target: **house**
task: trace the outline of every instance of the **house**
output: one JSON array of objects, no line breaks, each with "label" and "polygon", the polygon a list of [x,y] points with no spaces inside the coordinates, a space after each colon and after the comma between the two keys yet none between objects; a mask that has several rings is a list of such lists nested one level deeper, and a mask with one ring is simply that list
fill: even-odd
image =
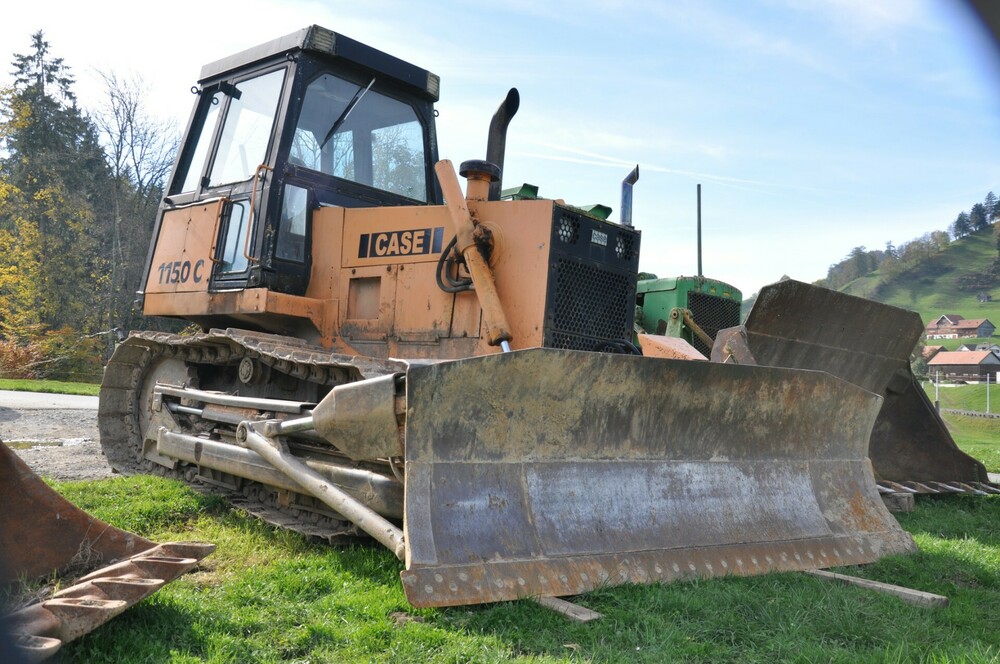
[{"label": "house", "polygon": [[945,314],[926,326],[924,336],[928,339],[982,338],[991,337],[995,331],[995,326],[987,319],[965,319],[961,315]]},{"label": "house", "polygon": [[986,382],[988,374],[991,382],[995,382],[1000,371],[1000,357],[994,351],[940,351],[928,363],[929,375],[950,380],[962,380],[974,382]]},{"label": "house", "polygon": [[[971,351],[980,350],[977,348],[977,344],[973,343],[965,343],[959,345],[956,349],[956,351]],[[982,349],[983,350],[987,349]]]}]

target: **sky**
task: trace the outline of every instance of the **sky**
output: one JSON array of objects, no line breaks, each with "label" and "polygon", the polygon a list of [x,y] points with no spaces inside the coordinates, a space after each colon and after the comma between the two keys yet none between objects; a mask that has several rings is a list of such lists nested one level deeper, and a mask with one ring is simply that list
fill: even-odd
[{"label": "sky", "polygon": [[[510,87],[520,90],[520,110],[510,124],[503,186],[534,183],[542,196],[580,206],[603,202],[619,214],[622,180],[637,163],[641,173],[633,195],[633,223],[642,231],[640,269],[665,277],[697,274],[696,186],[702,184],[703,275],[729,282],[748,295],[785,275],[812,283],[857,246],[880,250],[949,226],[957,216],[1000,186],[1000,53],[970,9],[957,0],[632,0],[507,0],[502,3],[310,0],[176,1],[148,5],[115,1],[85,3],[38,0],[5,12],[0,28],[0,59],[30,52],[31,34],[43,30],[51,52],[71,68],[80,105],[93,113],[105,102],[99,71],[140,79],[147,92],[146,112],[183,130],[195,98],[189,92],[204,64],[316,23],[432,71],[442,78],[437,122],[440,156],[456,162],[484,158],[489,120]],[[10,84],[9,67],[0,70],[0,85]]]}]

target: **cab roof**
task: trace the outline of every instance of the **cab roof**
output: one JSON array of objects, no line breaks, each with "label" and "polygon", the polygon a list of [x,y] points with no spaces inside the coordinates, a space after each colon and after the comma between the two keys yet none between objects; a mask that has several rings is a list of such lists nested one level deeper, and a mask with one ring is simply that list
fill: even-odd
[{"label": "cab roof", "polygon": [[312,25],[296,32],[267,42],[208,64],[202,68],[199,83],[204,84],[230,73],[279,56],[300,51],[309,51],[331,60],[343,60],[366,69],[377,75],[388,77],[398,81],[430,101],[435,102],[439,99],[440,79],[435,74],[350,38],[317,25]]}]

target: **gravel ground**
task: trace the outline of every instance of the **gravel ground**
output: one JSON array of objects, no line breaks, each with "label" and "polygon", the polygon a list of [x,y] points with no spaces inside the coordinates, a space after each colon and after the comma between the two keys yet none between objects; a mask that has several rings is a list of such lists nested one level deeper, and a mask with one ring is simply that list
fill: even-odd
[{"label": "gravel ground", "polygon": [[50,406],[39,408],[22,405],[11,406],[0,400],[0,439],[14,448],[16,453],[39,475],[58,480],[75,480],[96,479],[110,477],[112,472],[100,450],[97,420],[97,410],[93,408],[54,408]]}]

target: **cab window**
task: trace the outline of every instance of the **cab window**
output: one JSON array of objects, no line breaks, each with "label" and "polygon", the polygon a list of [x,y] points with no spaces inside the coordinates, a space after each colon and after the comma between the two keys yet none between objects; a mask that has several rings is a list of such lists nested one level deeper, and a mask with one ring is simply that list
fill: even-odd
[{"label": "cab window", "polygon": [[289,159],[291,164],[423,202],[427,201],[424,130],[412,106],[371,89],[369,84],[359,85],[327,73],[318,77],[308,86],[293,138]]},{"label": "cab window", "polygon": [[259,165],[265,162],[285,72],[281,69],[236,83],[226,116],[216,157],[210,176],[210,186],[247,180],[253,175]]}]

